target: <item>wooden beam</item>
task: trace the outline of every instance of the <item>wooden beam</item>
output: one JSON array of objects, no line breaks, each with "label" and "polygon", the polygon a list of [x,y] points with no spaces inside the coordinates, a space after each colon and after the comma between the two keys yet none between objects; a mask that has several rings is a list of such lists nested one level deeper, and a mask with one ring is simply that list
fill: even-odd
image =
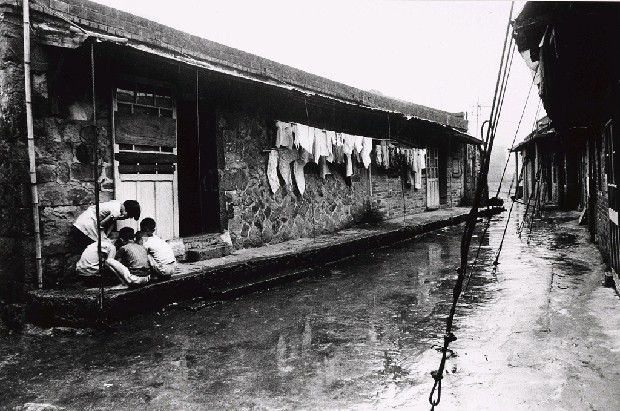
[{"label": "wooden beam", "polygon": [[169,153],[160,153],[138,152],[121,152],[115,154],[115,160],[121,163],[129,164],[142,163],[148,164],[163,163],[177,163],[177,155]]}]

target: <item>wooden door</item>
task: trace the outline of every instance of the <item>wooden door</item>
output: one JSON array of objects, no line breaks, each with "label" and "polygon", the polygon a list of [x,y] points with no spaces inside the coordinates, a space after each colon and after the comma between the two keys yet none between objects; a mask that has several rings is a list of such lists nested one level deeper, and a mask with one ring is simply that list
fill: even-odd
[{"label": "wooden door", "polygon": [[[156,221],[156,234],[163,239],[171,239],[179,236],[179,226],[177,175],[177,131],[176,106],[172,88],[162,83],[132,80],[117,80],[114,91],[113,110],[113,128],[115,179],[115,198],[122,201],[130,199],[137,200],[141,207],[141,220],[149,216]],[[138,229],[140,223],[132,219],[117,222],[117,229],[127,226]]]},{"label": "wooden door", "polygon": [[428,148],[426,158],[426,172],[427,180],[426,178],[427,190],[427,209],[431,210],[438,209],[440,205],[439,188],[439,173],[438,150],[437,148]]},{"label": "wooden door", "polygon": [[119,183],[117,190],[117,198],[126,199],[135,199],[141,204],[141,217],[138,222],[132,219],[117,222],[117,229],[127,226],[134,228],[135,231],[139,230],[139,222],[146,217],[152,217],[156,222],[156,234],[161,238],[166,240],[176,237],[175,230],[176,225],[174,216],[178,215],[175,209],[176,203],[174,200],[174,181],[173,174],[120,174]]}]

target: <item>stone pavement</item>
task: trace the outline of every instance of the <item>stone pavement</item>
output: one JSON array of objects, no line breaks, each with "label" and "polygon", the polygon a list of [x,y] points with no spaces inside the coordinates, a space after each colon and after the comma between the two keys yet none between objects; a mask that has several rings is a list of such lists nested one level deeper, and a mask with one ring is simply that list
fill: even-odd
[{"label": "stone pavement", "polygon": [[[179,264],[179,271],[171,280],[149,284],[138,289],[127,289],[119,286],[105,288],[103,310],[100,306],[100,290],[96,288],[41,289],[28,292],[26,310],[27,322],[45,326],[95,326],[123,319],[142,312],[158,309],[172,303],[196,298],[223,299],[279,283],[296,279],[305,275],[308,269],[368,250],[384,246],[450,225],[458,224],[465,221],[470,210],[464,206],[417,214],[390,220],[375,224],[366,224],[332,233],[309,238],[302,238],[256,248],[243,249],[226,256],[209,260]],[[502,209],[484,210],[479,213],[500,213]]]}]

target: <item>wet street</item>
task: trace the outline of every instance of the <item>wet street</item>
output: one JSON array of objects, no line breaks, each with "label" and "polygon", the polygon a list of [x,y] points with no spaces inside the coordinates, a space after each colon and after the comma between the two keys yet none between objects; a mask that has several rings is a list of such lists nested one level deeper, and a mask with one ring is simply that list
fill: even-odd
[{"label": "wet street", "polygon": [[[0,327],[0,406],[4,409],[21,409],[25,403],[43,403],[74,410],[426,410],[432,381],[429,372],[438,367],[446,316],[450,308],[463,226],[456,226],[313,270],[307,278],[229,301],[184,303],[125,321],[108,331],[28,329],[24,334],[12,334]],[[451,347],[439,410],[620,410],[620,300],[613,289],[602,287],[604,267],[596,247],[588,242],[587,228],[576,226],[576,214],[550,213],[519,239],[516,228],[522,217],[517,209],[510,222],[497,272],[492,271],[492,262],[504,228],[507,213],[494,217],[482,244],[478,267],[458,307],[454,331],[458,339]],[[469,254],[472,260],[482,233],[480,223]]]}]

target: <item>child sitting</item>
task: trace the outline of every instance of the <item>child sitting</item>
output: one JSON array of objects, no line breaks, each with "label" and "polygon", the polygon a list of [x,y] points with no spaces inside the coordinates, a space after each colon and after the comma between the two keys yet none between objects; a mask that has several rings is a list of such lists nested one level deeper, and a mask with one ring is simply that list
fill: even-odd
[{"label": "child sitting", "polygon": [[129,227],[124,227],[119,230],[117,239],[114,243],[117,253],[116,259],[118,260],[118,252],[121,248],[123,246],[127,244],[133,240],[135,233],[133,228]]},{"label": "child sitting", "polygon": [[85,285],[91,287],[97,287],[102,281],[104,285],[117,285],[119,279],[122,284],[126,283],[125,278],[130,274],[128,269],[119,262],[114,260],[116,250],[113,244],[107,239],[102,239],[101,246],[102,261],[104,262],[104,266],[101,272],[103,278],[99,278],[99,264],[98,245],[96,241],[86,247],[76,265],[76,275],[81,278]]},{"label": "child sitting", "polygon": [[126,276],[125,279],[129,286],[147,284],[150,280],[150,272],[148,256],[146,249],[142,246],[142,232],[137,232],[134,239],[134,230],[129,227],[125,227],[119,231],[119,240],[122,244],[116,255],[116,259],[122,264],[129,269],[129,275]]},{"label": "child sitting", "polygon": [[168,279],[173,275],[176,270],[177,266],[176,260],[171,246],[165,241],[154,234],[156,223],[154,219],[147,217],[140,222],[140,230],[142,231],[144,239],[144,246],[148,253],[148,258],[152,273],[157,278],[164,279]]}]

